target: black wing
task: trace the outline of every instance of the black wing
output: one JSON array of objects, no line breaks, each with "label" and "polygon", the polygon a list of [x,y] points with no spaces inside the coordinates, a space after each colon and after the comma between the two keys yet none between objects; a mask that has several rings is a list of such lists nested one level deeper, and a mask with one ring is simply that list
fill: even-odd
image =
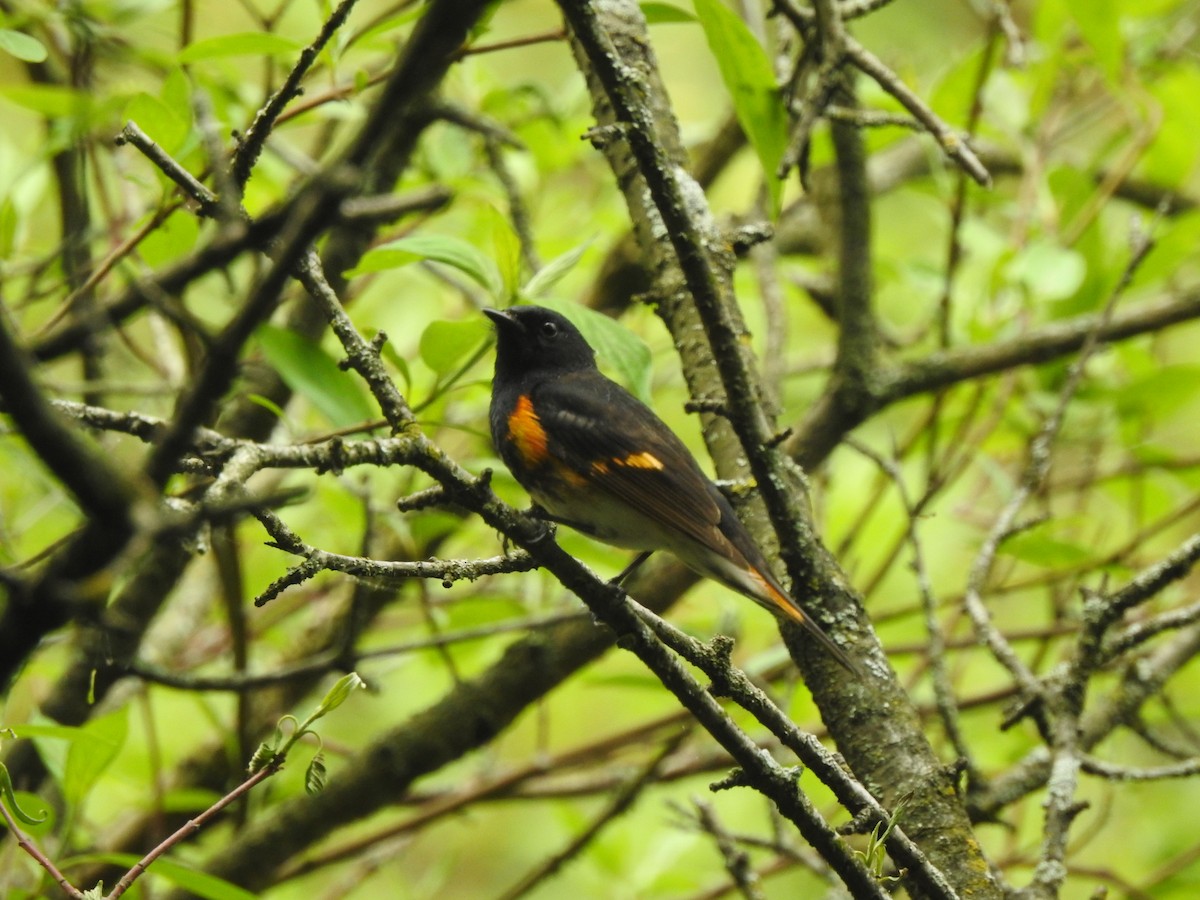
[{"label": "black wing", "polygon": [[761,580],[760,591],[730,585],[765,606],[806,627],[851,673],[859,672],[855,664],[798,605],[782,587],[725,498],[718,491],[677,436],[644,404],[595,370],[568,374],[536,386],[534,403],[551,445],[551,455],[588,480],[589,484],[620,499],[658,523],[690,537],[726,559],[740,553],[751,574]]},{"label": "black wing", "polygon": [[723,514],[718,493],[685,445],[649,408],[611,380],[594,371],[572,373],[537,386],[534,391],[535,404],[550,441],[552,454],[595,486],[629,504],[653,520],[719,551],[724,543],[719,527]]}]

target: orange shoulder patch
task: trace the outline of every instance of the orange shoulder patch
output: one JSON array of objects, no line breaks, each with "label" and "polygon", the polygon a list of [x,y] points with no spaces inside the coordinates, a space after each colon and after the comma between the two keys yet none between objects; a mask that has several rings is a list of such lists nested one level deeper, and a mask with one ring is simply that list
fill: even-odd
[{"label": "orange shoulder patch", "polygon": [[547,437],[530,399],[527,395],[520,395],[514,409],[508,418],[508,437],[513,443],[524,462],[531,467],[539,466],[547,460]]}]

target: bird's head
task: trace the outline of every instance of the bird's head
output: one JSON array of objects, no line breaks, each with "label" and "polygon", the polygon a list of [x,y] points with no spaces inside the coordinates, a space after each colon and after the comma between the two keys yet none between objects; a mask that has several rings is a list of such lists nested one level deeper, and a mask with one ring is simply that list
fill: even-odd
[{"label": "bird's head", "polygon": [[578,329],[562,315],[546,308],[529,305],[517,305],[504,310],[485,309],[484,313],[494,322],[497,335],[497,373],[515,377],[532,371],[563,373],[595,366],[595,354]]}]

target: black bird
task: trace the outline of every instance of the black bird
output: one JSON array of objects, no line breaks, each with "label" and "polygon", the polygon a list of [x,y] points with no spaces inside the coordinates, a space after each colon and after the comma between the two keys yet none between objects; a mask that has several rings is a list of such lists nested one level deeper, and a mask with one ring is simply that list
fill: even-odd
[{"label": "black bird", "polygon": [[652,410],[597,369],[594,352],[575,326],[557,312],[535,306],[516,306],[503,311],[484,309],[497,328],[497,353],[490,414],[491,431],[497,451],[514,476],[550,518],[604,542],[641,551],[668,550],[695,571],[737,591],[782,618],[801,624],[848,670],[858,671],[848,655],[801,609],[779,583],[726,498],[706,476],[684,444]]}]

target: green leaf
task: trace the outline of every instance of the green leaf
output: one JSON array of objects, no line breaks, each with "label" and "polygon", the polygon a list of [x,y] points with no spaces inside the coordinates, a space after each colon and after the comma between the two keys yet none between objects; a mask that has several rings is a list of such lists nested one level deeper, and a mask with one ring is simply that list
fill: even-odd
[{"label": "green leaf", "polygon": [[1002,543],[999,553],[1044,568],[1058,568],[1081,565],[1091,560],[1092,556],[1088,549],[1076,543],[1060,539],[1048,534],[1045,528],[1036,528],[1016,535]]},{"label": "green leaf", "polygon": [[1164,420],[1174,413],[1182,412],[1196,405],[1198,400],[1196,386],[1200,381],[1200,366],[1184,364],[1166,366],[1155,370],[1116,391],[1115,406],[1123,415],[1148,414],[1159,420]]},{"label": "green leaf", "polygon": [[1152,283],[1157,280],[1172,278],[1178,282],[1182,281],[1181,273],[1185,266],[1194,272],[1200,262],[1195,251],[1200,244],[1200,210],[1192,210],[1162,221],[1155,230],[1158,236],[1152,252],[1147,256],[1137,272],[1137,279],[1143,283]]},{"label": "green leaf", "polygon": [[392,343],[389,341],[384,343],[381,349],[381,357],[396,368],[404,384],[404,393],[411,393],[412,387],[412,378],[408,361],[397,351]]},{"label": "green leaf", "polygon": [[9,259],[13,254],[21,218],[15,205],[10,197],[0,201],[0,259]]},{"label": "green leaf", "polygon": [[1059,246],[1047,241],[1036,241],[1027,246],[1007,267],[1008,277],[1023,284],[1033,297],[1048,300],[1062,300],[1075,294],[1083,283],[1088,269],[1086,260],[1079,252]]},{"label": "green leaf", "polygon": [[139,253],[147,265],[153,267],[163,266],[178,260],[195,248],[199,240],[200,224],[196,215],[188,209],[178,209],[157,227],[152,230],[138,246]]},{"label": "green leaf", "polygon": [[1049,169],[1046,178],[1046,183],[1058,208],[1057,215],[1061,221],[1070,221],[1080,214],[1094,200],[1095,184],[1089,174],[1078,166],[1063,164]]},{"label": "green leaf", "polygon": [[277,748],[265,742],[261,742],[247,765],[247,771],[253,773],[257,772],[273,764],[278,757]]},{"label": "green leaf", "polygon": [[311,761],[305,773],[305,790],[310,796],[314,796],[322,791],[326,783],[326,770],[323,751],[318,751]]},{"label": "green leaf", "polygon": [[417,234],[398,239],[372,249],[363,256],[358,266],[349,273],[351,277],[367,273],[388,270],[405,266],[420,260],[429,260],[451,266],[469,277],[486,289],[495,298],[502,296],[502,281],[497,267],[473,245],[456,237],[434,234]]},{"label": "green leaf", "polygon": [[1153,138],[1138,164],[1138,173],[1167,185],[1187,191],[1188,173],[1194,172],[1200,153],[1193,128],[1189,123],[1192,118],[1188,113],[1193,107],[1200,85],[1200,70],[1193,66],[1168,70],[1157,75],[1147,86],[1147,102],[1157,105],[1163,112],[1161,121],[1156,123]]},{"label": "green leaf", "polygon": [[695,8],[708,43],[716,59],[723,80],[730,93],[737,118],[760,160],[770,196],[773,216],[778,213],[782,186],[777,171],[788,141],[787,120],[770,61],[765,51],[744,22],[719,0],[695,0]]},{"label": "green leaf", "polygon": [[12,728],[13,733],[19,738],[24,739],[48,738],[66,741],[72,741],[79,737],[81,731],[81,727],[61,725],[50,722],[36,722],[17,725]]},{"label": "green leaf", "polygon": [[80,728],[68,751],[63,778],[63,793],[68,802],[74,805],[80,804],[116,757],[124,743],[127,733],[128,707],[122,707],[112,713],[92,720]]},{"label": "green leaf", "polygon": [[[65,799],[72,805],[77,805],[84,799],[91,788],[115,758],[124,742],[127,729],[127,709],[123,708],[111,714],[94,719],[84,726],[65,726],[50,722],[27,723],[13,729],[19,737],[33,739],[44,762],[60,784]],[[64,749],[60,742],[67,744]]]},{"label": "green leaf", "polygon": [[1097,62],[1113,85],[1121,85],[1124,54],[1124,45],[1120,29],[1121,18],[1118,0],[1091,0],[1086,5],[1068,4],[1080,33],[1093,49]]},{"label": "green leaf", "polygon": [[520,238],[507,220],[497,212],[493,212],[493,258],[500,276],[501,293],[492,292],[493,298],[508,303],[512,303],[518,294],[522,265],[522,254]]},{"label": "green leaf", "polygon": [[295,54],[303,46],[295,41],[277,34],[268,32],[249,32],[220,36],[196,41],[185,48],[178,54],[177,61],[183,64],[212,59],[239,56],[262,56]]},{"label": "green leaf", "polygon": [[125,107],[124,118],[134,122],[165,150],[170,153],[178,149],[186,138],[190,129],[189,122],[182,117],[179,112],[158,98],[142,91],[135,95]]},{"label": "green leaf", "polygon": [[45,47],[38,39],[18,31],[0,28],[0,49],[22,61],[36,63],[44,61],[47,57],[47,51]]},{"label": "green leaf", "polygon": [[669,3],[661,2],[647,2],[639,4],[648,24],[690,23],[696,21],[696,16],[684,9]]},{"label": "green leaf", "polygon": [[575,304],[552,301],[542,301],[542,305],[559,312],[575,324],[588,342],[596,351],[599,357],[609,363],[626,387],[643,401],[650,400],[651,356],[649,348],[642,339],[611,318],[588,308]]},{"label": "green leaf", "polygon": [[189,79],[181,67],[171,67],[162,83],[161,98],[177,115],[183,117],[190,126],[192,117],[191,88]]},{"label": "green leaf", "polygon": [[[257,895],[217,877],[182,865],[167,857],[159,857],[147,868],[147,873],[162,878],[189,893],[207,900],[256,900]],[[100,863],[104,863],[131,868],[140,861],[140,857],[132,854],[118,853],[93,853],[71,857],[60,864],[65,868]]]},{"label": "green leaf", "polygon": [[36,808],[44,818],[31,822],[26,820],[24,829],[29,836],[35,838],[41,838],[56,834],[56,829],[58,825],[55,808],[46,806],[43,798],[32,792],[17,790],[14,793],[14,804],[18,804],[26,811]]},{"label": "green leaf", "polygon": [[332,686],[323,699],[318,710],[319,714],[323,715],[339,707],[350,695],[354,690],[366,688],[366,684],[356,671],[343,676]]},{"label": "green leaf", "polygon": [[259,394],[252,393],[246,396],[249,401],[264,408],[281,421],[285,419],[286,413],[282,407],[268,398]]},{"label": "green leaf", "polygon": [[49,117],[62,118],[83,114],[91,109],[90,97],[84,92],[64,86],[31,84],[27,85],[7,86],[0,89],[0,94],[18,105]]},{"label": "green leaf", "polygon": [[521,290],[521,297],[527,299],[536,299],[546,293],[575,267],[593,243],[594,238],[589,238],[581,244],[550,261],[531,277]]},{"label": "green leaf", "polygon": [[10,813],[22,823],[35,826],[46,822],[49,812],[43,808],[39,817],[25,812],[19,803],[13,789],[10,775],[5,765],[0,762],[0,800],[8,809]]},{"label": "green leaf", "polygon": [[489,323],[480,317],[474,316],[461,320],[436,320],[430,323],[422,334],[419,343],[419,353],[423,362],[438,375],[448,374],[469,354],[488,338],[490,331]]},{"label": "green leaf", "polygon": [[364,43],[380,36],[387,35],[409,24],[421,16],[424,10],[422,6],[415,6],[397,15],[386,17],[368,28],[355,39],[359,43]]},{"label": "green leaf", "polygon": [[316,408],[324,414],[334,426],[341,428],[370,420],[376,416],[376,410],[368,399],[362,386],[354,377],[339,368],[336,362],[319,345],[305,337],[271,325],[259,327],[257,338],[263,353],[287,385],[310,400]]}]

